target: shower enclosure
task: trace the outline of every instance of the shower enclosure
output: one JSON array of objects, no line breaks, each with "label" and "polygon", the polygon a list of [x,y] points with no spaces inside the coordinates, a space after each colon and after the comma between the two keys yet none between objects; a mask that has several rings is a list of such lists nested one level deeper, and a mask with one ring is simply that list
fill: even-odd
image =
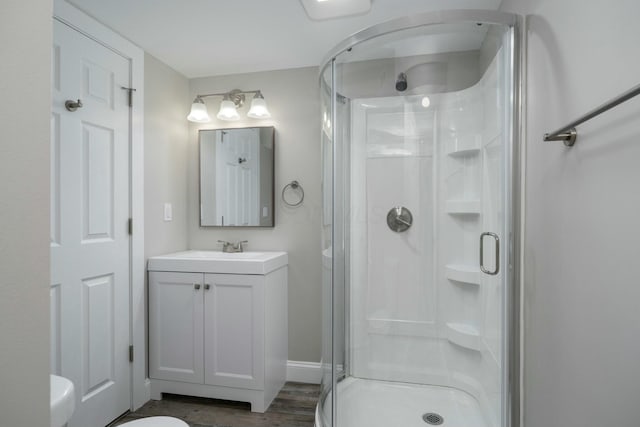
[{"label": "shower enclosure", "polygon": [[323,387],[316,413],[316,427],[428,426],[507,427],[517,415],[516,361],[517,357],[517,308],[514,281],[517,265],[517,171],[518,69],[517,17],[499,12],[459,10],[418,15],[384,23],[357,33],[334,49],[321,70],[323,178]]}]

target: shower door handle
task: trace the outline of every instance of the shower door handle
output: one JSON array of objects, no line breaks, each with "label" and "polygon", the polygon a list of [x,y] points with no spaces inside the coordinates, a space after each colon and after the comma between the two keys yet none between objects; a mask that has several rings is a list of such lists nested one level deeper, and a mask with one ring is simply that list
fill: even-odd
[{"label": "shower door handle", "polygon": [[[496,233],[488,232],[484,232],[480,234],[479,245],[480,246],[479,253],[479,258],[480,268],[483,273],[490,275],[497,275],[499,271],[500,265],[500,243],[498,235]],[[484,251],[483,240],[485,236],[489,236],[495,238],[495,268],[493,271],[489,270],[484,267]]]}]

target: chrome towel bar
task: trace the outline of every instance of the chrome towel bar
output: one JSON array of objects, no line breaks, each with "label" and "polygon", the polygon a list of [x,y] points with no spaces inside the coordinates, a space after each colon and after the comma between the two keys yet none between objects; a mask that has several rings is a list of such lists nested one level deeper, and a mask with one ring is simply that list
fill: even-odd
[{"label": "chrome towel bar", "polygon": [[577,133],[576,126],[583,123],[640,94],[640,85],[638,85],[621,94],[608,102],[604,103],[583,115],[579,118],[553,132],[544,135],[544,141],[563,141],[565,146],[572,147],[577,139]]}]

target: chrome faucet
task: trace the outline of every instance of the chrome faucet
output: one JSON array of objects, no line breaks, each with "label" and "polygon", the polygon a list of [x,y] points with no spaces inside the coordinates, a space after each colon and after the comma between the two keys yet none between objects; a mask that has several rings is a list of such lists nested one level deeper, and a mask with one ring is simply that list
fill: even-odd
[{"label": "chrome faucet", "polygon": [[248,241],[247,240],[236,242],[238,243],[227,242],[229,241],[218,240],[218,242],[222,243],[223,247],[221,251],[229,253],[234,253],[243,252],[243,244],[248,243]]}]

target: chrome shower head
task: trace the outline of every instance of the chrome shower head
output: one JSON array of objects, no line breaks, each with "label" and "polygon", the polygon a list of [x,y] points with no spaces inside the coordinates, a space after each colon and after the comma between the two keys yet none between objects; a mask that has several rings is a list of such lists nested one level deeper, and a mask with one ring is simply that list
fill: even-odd
[{"label": "chrome shower head", "polygon": [[407,77],[405,73],[401,72],[398,76],[395,85],[396,90],[402,92],[406,90],[408,86],[407,81]]}]

